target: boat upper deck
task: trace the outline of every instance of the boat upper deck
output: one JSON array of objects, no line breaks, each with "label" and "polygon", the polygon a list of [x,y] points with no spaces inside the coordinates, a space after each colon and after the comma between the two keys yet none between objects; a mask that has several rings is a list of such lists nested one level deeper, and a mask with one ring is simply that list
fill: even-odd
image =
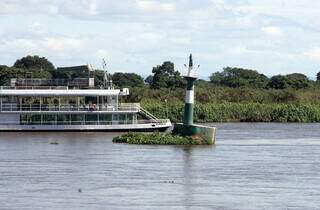
[{"label": "boat upper deck", "polygon": [[125,88],[121,90],[119,89],[70,89],[67,87],[0,87],[0,96],[40,96],[47,97],[68,96],[125,96],[129,95],[129,89]]}]

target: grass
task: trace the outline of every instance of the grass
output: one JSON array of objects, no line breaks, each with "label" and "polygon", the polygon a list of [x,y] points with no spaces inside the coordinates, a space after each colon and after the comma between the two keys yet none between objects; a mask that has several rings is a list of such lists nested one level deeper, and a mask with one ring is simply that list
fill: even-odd
[{"label": "grass", "polygon": [[[250,103],[235,103],[226,102],[222,103],[208,103],[204,104],[196,103],[194,113],[194,119],[196,123],[219,122],[282,122],[311,123],[320,122],[320,105],[312,104],[272,104]],[[183,108],[184,104],[180,103],[166,105],[159,102],[157,103],[143,103],[142,106],[159,118],[166,118],[167,116],[174,122],[181,122],[183,114]]]}]

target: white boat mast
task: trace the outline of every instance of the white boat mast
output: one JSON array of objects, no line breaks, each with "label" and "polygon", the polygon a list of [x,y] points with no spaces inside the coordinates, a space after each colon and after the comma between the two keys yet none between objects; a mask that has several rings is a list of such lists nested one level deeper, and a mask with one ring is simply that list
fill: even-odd
[{"label": "white boat mast", "polygon": [[108,89],[113,89],[113,86],[112,81],[110,78],[109,80],[107,68],[107,63],[105,59],[103,57],[102,61],[102,65],[104,72],[104,87]]}]

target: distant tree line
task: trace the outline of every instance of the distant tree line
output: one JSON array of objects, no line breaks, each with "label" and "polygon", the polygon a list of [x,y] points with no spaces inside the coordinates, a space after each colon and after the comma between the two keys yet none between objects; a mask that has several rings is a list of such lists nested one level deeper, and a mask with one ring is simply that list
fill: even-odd
[{"label": "distant tree line", "polygon": [[[44,57],[37,56],[31,56],[29,55],[16,61],[13,66],[9,67],[5,65],[0,65],[0,85],[4,85],[8,83],[11,78],[31,78],[54,79],[67,79],[88,77],[89,73],[84,71],[59,71],[49,60]],[[156,66],[152,70],[153,75],[145,79],[139,75],[135,73],[127,73],[117,72],[111,75],[108,75],[113,82],[117,87],[142,87],[147,85],[154,89],[165,88],[176,88],[183,87],[184,81],[179,72],[175,70],[173,62],[166,61],[161,65]],[[97,86],[102,85],[104,77],[104,72],[101,70],[94,70],[94,78],[95,76]]]},{"label": "distant tree line", "polygon": [[[315,81],[311,80],[304,74],[296,73],[285,75],[276,75],[269,78],[265,75],[253,70],[248,69],[225,67],[222,72],[217,72],[212,74],[210,78],[210,82],[214,84],[219,85],[235,88],[244,87],[254,88],[277,89],[288,89],[286,88],[300,89],[307,88],[315,85]],[[317,81],[320,81],[320,71],[317,75]]]},{"label": "distant tree line", "polygon": [[[210,77],[210,83],[215,85],[236,88],[242,87],[270,89],[285,89],[289,88],[298,89],[308,88],[316,84],[315,81],[311,80],[304,74],[296,73],[285,75],[276,75],[269,78],[255,70],[239,68],[226,67],[220,72],[213,73]],[[35,78],[49,78],[67,79],[79,77],[85,77],[89,74],[86,72],[67,72],[58,71],[50,61],[44,57],[30,55],[17,60],[12,67],[0,65],[0,84],[2,85],[11,78],[26,78],[30,77]],[[140,87],[147,85],[154,89],[167,88],[171,88],[171,89],[184,87],[185,83],[179,71],[176,71],[173,63],[169,61],[165,61],[165,62],[152,68],[152,74],[145,79],[136,73],[125,73],[119,72],[109,75],[116,86],[123,87]],[[103,71],[99,70],[95,70],[95,76],[100,84],[103,79]],[[320,72],[318,72],[316,76],[318,82],[320,82]]]},{"label": "distant tree line", "polygon": [[[239,68],[227,67],[221,71],[213,73],[210,77],[210,81],[202,80],[197,80],[196,95],[197,101],[202,103],[221,102],[235,102],[240,103],[244,102],[265,103],[320,103],[320,71],[316,76],[316,81],[311,80],[305,74],[296,73],[285,75],[277,75],[269,77],[255,70]],[[161,65],[157,65],[152,68],[152,74],[145,78],[135,73],[129,73],[117,72],[108,76],[113,82],[115,86],[120,88],[127,87],[131,87],[131,95],[126,99],[128,102],[152,100],[162,103],[165,101],[174,102],[179,101],[183,103],[185,82],[183,78],[175,68],[174,63],[165,60]],[[67,79],[88,77],[88,72],[84,71],[61,71],[54,66],[53,63],[44,57],[36,56],[27,56],[17,60],[11,67],[0,64],[0,85],[8,85],[11,78],[34,78],[57,79]],[[101,70],[95,70],[93,74],[96,82],[96,86],[102,86],[105,73]]]}]

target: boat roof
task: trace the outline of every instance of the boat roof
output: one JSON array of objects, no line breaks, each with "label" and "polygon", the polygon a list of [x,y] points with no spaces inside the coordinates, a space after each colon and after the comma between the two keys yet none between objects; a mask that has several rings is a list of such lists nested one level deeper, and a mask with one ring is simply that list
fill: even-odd
[{"label": "boat roof", "polygon": [[49,96],[101,96],[124,96],[129,95],[129,89],[125,88],[123,90],[117,89],[0,89],[0,96]]}]

